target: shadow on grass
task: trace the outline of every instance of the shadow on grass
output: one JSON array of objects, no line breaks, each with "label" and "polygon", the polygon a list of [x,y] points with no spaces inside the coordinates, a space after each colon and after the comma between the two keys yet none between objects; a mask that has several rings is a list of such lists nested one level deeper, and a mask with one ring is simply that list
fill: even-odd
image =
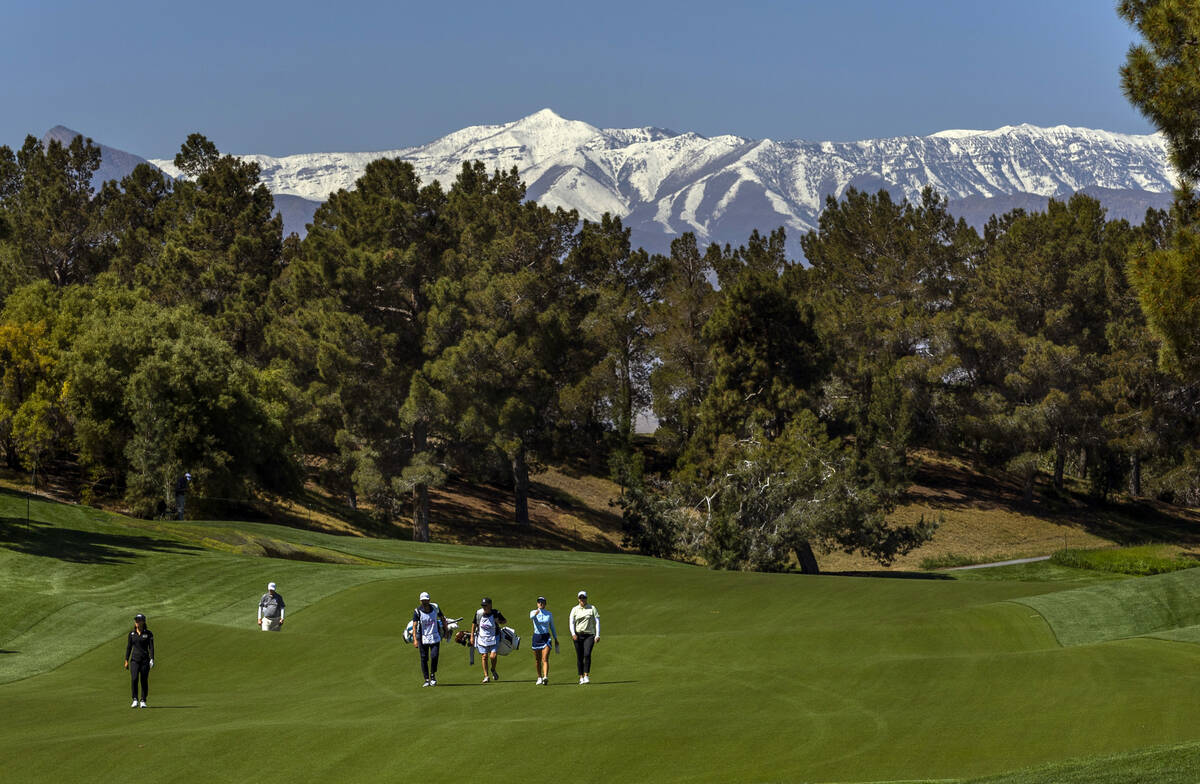
[{"label": "shadow on grass", "polygon": [[127,563],[140,554],[149,552],[186,553],[203,551],[202,547],[144,536],[109,534],[58,527],[36,522],[28,523],[22,518],[0,517],[0,547],[24,554],[54,558],[68,562],[105,565]]},{"label": "shadow on grass", "polygon": [[893,571],[879,570],[875,571],[865,570],[851,571],[821,572],[821,574],[827,576],[860,577],[896,579],[929,580],[953,580],[952,575],[930,572]]},{"label": "shadow on grass", "polygon": [[145,709],[152,710],[163,710],[186,709],[198,709],[202,706],[192,705],[147,705]]},{"label": "shadow on grass", "polygon": [[20,652],[18,651],[12,650],[0,649],[0,655],[9,654],[16,654]]},{"label": "shadow on grass", "polygon": [[1048,485],[1040,476],[1033,503],[1023,503],[1021,484],[1005,472],[995,472],[985,477],[980,473],[959,467],[920,465],[914,479],[917,490],[910,490],[908,500],[925,505],[934,510],[946,510],[987,512],[996,511],[1026,515],[1080,530],[1123,546],[1143,544],[1150,542],[1167,542],[1185,545],[1200,545],[1200,517],[1192,510],[1149,499],[1119,500],[1104,500],[1069,489],[1058,491]]},{"label": "shadow on grass", "polygon": [[494,486],[450,481],[444,490],[436,490],[431,493],[431,517],[434,521],[435,539],[442,540],[441,534],[450,535],[460,544],[506,547],[607,552],[621,552],[613,543],[596,535],[556,528],[545,518],[542,506],[547,499],[531,493],[529,501],[531,522],[529,526],[519,526],[514,521],[512,492]]}]

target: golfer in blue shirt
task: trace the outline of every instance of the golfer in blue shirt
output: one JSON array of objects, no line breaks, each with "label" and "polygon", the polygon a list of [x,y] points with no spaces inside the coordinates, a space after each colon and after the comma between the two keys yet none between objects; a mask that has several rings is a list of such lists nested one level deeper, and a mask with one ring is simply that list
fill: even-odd
[{"label": "golfer in blue shirt", "polygon": [[547,599],[539,595],[537,599],[537,608],[529,613],[533,624],[532,649],[534,654],[537,677],[535,685],[548,685],[549,679],[549,667],[550,647],[552,639],[556,652],[558,648],[558,639],[552,613],[546,609]]}]

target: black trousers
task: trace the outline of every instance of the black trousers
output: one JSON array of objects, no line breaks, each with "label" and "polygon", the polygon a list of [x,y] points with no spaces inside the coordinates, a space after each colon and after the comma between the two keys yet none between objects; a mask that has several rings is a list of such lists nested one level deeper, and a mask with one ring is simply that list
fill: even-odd
[{"label": "black trousers", "polygon": [[420,658],[423,675],[427,680],[436,677],[440,647],[440,643],[427,644],[423,643],[419,643]]},{"label": "black trousers", "polygon": [[579,633],[574,641],[577,657],[577,662],[578,674],[581,676],[590,672],[591,660],[591,654],[594,643],[594,635],[591,634]]},{"label": "black trousers", "polygon": [[144,701],[148,698],[148,682],[150,669],[149,660],[131,660],[129,663],[129,670],[131,678],[131,685],[132,699],[136,700],[139,699],[138,685],[140,679],[141,689],[141,700]]}]

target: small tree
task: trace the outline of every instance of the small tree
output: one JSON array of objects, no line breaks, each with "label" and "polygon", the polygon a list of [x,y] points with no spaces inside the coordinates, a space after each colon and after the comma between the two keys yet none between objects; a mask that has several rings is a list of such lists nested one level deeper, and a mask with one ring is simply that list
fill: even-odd
[{"label": "small tree", "polygon": [[819,571],[813,549],[859,552],[887,565],[896,555],[906,553],[931,537],[935,526],[923,519],[914,526],[893,526],[886,521],[892,496],[886,486],[871,483],[849,449],[829,437],[812,412],[802,410],[776,439],[767,439],[759,429],[744,438],[723,437],[716,456],[711,481],[690,491],[698,498],[693,526],[699,528],[690,535],[698,554],[715,568],[777,571],[787,567],[793,554],[806,574]]}]

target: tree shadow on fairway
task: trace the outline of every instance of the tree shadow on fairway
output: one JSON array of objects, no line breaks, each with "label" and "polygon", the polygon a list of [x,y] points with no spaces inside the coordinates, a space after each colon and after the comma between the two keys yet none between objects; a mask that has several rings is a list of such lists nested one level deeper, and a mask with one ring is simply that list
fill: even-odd
[{"label": "tree shadow on fairway", "polygon": [[0,655],[9,654],[16,654],[20,652],[18,651],[12,650],[0,649]]},{"label": "tree shadow on fairway", "polygon": [[855,571],[821,572],[821,574],[827,576],[860,577],[898,579],[927,580],[955,580],[953,576],[943,573],[904,571],[882,571],[859,570]]},{"label": "tree shadow on fairway", "polygon": [[187,553],[202,551],[201,547],[144,536],[110,534],[69,529],[35,522],[28,523],[22,518],[0,517],[0,547],[24,554],[54,558],[75,563],[111,565],[129,562],[140,555],[151,552]]}]

